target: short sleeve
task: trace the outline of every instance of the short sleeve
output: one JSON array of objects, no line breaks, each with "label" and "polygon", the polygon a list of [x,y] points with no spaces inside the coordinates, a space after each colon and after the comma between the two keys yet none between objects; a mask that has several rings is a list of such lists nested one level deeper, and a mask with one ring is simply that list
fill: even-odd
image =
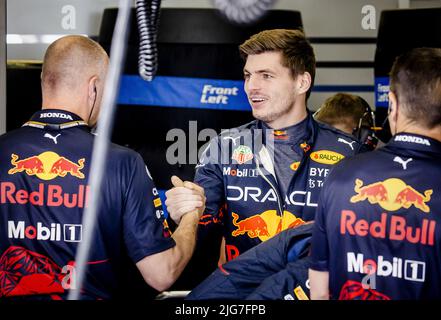
[{"label": "short sleeve", "polygon": [[137,154],[131,164],[130,170],[124,170],[124,172],[131,172],[130,177],[130,182],[125,193],[125,205],[123,215],[123,230],[125,243],[130,257],[135,263],[141,260],[145,257],[168,249],[175,246],[175,241],[170,237],[170,233],[164,215],[160,198],[151,176],[140,155]]}]

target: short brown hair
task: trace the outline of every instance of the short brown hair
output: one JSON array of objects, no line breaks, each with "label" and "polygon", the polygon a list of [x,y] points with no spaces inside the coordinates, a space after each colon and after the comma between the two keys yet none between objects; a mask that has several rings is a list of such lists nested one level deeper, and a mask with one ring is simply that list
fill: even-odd
[{"label": "short brown hair", "polygon": [[239,46],[241,56],[245,61],[248,55],[255,55],[270,51],[280,51],[283,57],[282,64],[291,70],[293,78],[295,78],[299,75],[308,72],[311,76],[311,86],[307,93],[306,98],[308,98],[311,92],[315,77],[315,68],[316,62],[313,48],[305,36],[302,30],[278,29],[274,29],[272,30],[266,30],[256,34]]},{"label": "short brown hair", "polygon": [[397,99],[402,107],[407,118],[412,121],[426,128],[431,129],[437,126],[441,125],[441,48],[415,48],[396,58],[390,73],[390,90],[396,95]]},{"label": "short brown hair", "polygon": [[374,119],[372,118],[370,106],[364,99],[359,96],[345,93],[338,93],[325,100],[325,101],[314,116],[316,120],[326,123],[332,126],[339,124],[353,129],[358,127],[361,118],[361,126],[369,127],[373,126]]}]

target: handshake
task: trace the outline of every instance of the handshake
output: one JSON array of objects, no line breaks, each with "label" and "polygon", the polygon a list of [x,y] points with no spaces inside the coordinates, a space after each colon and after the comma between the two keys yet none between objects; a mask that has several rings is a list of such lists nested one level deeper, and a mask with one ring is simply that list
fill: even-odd
[{"label": "handshake", "polygon": [[205,209],[205,205],[206,199],[204,189],[193,182],[187,181],[184,182],[176,176],[172,176],[171,180],[173,188],[167,191],[165,204],[169,213],[169,215],[176,224],[180,223],[182,217],[188,213],[196,214],[199,220]]}]

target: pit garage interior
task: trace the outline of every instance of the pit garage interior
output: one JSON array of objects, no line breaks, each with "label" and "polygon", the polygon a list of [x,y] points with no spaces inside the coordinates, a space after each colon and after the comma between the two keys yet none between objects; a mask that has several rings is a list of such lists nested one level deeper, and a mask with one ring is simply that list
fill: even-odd
[{"label": "pit garage interior", "polygon": [[[307,107],[312,111],[316,111],[326,98],[338,92],[344,92],[359,95],[367,101],[375,112],[377,125],[381,126],[387,116],[388,73],[396,56],[408,49],[422,46],[441,47],[441,0],[278,0],[262,18],[247,25],[238,25],[228,20],[210,0],[163,0],[157,39],[158,56],[156,77],[152,82],[147,82],[138,75],[139,38],[135,8],[132,11],[125,64],[123,68],[111,141],[139,152],[148,166],[164,204],[165,192],[171,187],[170,176],[175,175],[192,181],[199,154],[208,141],[208,136],[203,134],[203,129],[211,129],[219,133],[224,129],[235,127],[253,119],[243,88],[243,64],[238,53],[238,45],[258,31],[279,28],[303,28],[315,51],[317,59],[316,79]],[[86,35],[97,41],[110,53],[118,5],[117,0],[0,0],[0,134],[19,127],[41,108],[40,76],[43,56],[49,44],[63,35],[72,34]],[[205,248],[203,252],[211,252],[212,256],[194,256],[184,272],[170,290],[175,291],[188,291],[206,277],[217,265],[216,257],[219,252],[213,244],[220,240],[215,234],[209,248]],[[172,163],[166,157],[177,150],[172,147],[178,139],[188,140],[185,156],[172,157]],[[155,294],[140,284],[128,289],[138,296],[148,296]],[[390,137],[386,128],[377,134],[385,143]],[[139,283],[140,277],[135,272],[130,274],[131,283]],[[175,223],[168,221],[172,229]]]}]

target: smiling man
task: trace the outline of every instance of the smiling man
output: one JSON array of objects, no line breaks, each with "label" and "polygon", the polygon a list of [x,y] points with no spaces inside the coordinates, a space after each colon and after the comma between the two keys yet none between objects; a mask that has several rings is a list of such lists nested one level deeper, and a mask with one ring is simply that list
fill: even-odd
[{"label": "smiling man", "polygon": [[[199,234],[199,245],[207,246],[204,237],[219,227],[224,238],[221,262],[233,258],[284,230],[314,219],[317,201],[323,182],[332,166],[345,157],[358,153],[360,145],[354,138],[330,127],[315,122],[306,105],[315,78],[315,57],[312,47],[301,30],[274,29],[261,32],[253,36],[240,46],[240,53],[245,62],[244,71],[245,89],[255,120],[238,128],[227,130],[211,141],[209,146],[203,154],[197,167],[195,182],[204,188],[206,193],[206,209],[200,223]],[[167,208],[172,212],[196,208],[196,191],[184,188],[175,188],[167,192]]]}]

